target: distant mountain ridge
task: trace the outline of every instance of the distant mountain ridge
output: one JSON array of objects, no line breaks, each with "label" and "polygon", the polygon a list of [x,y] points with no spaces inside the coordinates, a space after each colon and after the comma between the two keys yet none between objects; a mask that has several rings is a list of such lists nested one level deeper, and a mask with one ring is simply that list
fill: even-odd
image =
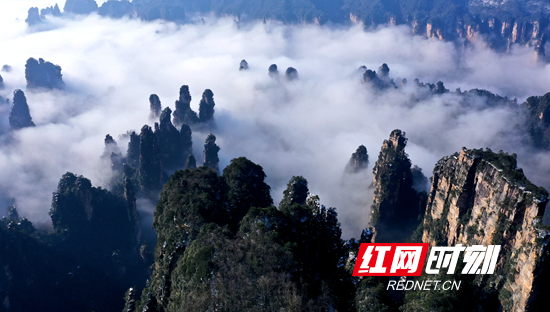
[{"label": "distant mountain ridge", "polygon": [[[366,28],[383,24],[396,25],[410,25],[414,34],[442,40],[462,40],[465,44],[474,43],[482,38],[494,49],[508,52],[513,44],[525,45],[534,48],[537,58],[545,60],[545,44],[550,32],[550,0],[521,1],[517,0],[499,0],[495,1],[481,0],[425,0],[384,0],[272,0],[264,1],[242,0],[161,0],[142,0],[126,1],[110,0],[97,7],[95,0],[67,0],[64,6],[64,14],[85,14],[96,12],[101,15],[116,18],[127,16],[148,20],[155,20],[159,19],[177,22],[186,22],[197,13],[213,13],[218,16],[234,16],[237,22],[272,19],[288,23],[315,23],[319,24],[334,23],[338,24],[353,23],[363,23]],[[30,8],[27,21],[31,25],[36,25],[48,15],[58,15],[51,7],[43,9],[38,13],[38,8]]]},{"label": "distant mountain ridge", "polygon": [[[352,15],[362,18],[365,22],[377,24],[390,22],[392,18],[399,23],[407,21],[410,17],[418,19],[425,18],[430,19],[463,18],[467,15],[482,15],[496,18],[500,20],[518,19],[522,21],[537,19],[542,15],[547,18],[550,13],[550,0],[533,0],[529,1],[511,0],[472,0],[468,1],[460,0],[409,0],[391,0],[387,1],[375,0],[272,0],[263,1],[243,0],[149,0],[109,0],[99,6],[95,0],[67,0],[64,5],[64,13],[85,14],[97,11],[102,15],[111,15],[121,17],[113,11],[123,11],[127,14],[136,13],[140,18],[148,20],[153,19],[181,20],[184,13],[213,12],[219,15],[231,15],[253,19],[271,18],[287,22],[310,22],[316,20],[320,22],[344,22]],[[60,15],[53,12],[53,6],[39,11],[42,17],[47,14]]]}]

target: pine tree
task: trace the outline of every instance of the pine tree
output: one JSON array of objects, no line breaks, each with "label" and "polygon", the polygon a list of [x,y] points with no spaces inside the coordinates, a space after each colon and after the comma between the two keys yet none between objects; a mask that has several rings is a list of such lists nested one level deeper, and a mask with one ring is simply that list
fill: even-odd
[{"label": "pine tree", "polygon": [[137,295],[135,290],[133,289],[135,288],[129,288],[125,295],[125,305],[123,311],[124,312],[135,312],[136,307],[136,303]]},{"label": "pine tree", "polygon": [[293,176],[287,185],[286,189],[283,193],[283,198],[279,205],[279,210],[283,211],[290,208],[294,204],[304,205],[309,194],[308,183],[304,177],[300,176]]}]

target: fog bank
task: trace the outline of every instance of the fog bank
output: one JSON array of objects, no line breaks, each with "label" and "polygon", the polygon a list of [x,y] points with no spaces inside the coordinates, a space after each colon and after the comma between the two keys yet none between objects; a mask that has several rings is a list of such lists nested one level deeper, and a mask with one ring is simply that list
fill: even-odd
[{"label": "fog bank", "polygon": [[[51,195],[63,173],[69,171],[89,177],[94,185],[106,186],[110,173],[100,162],[105,134],[111,134],[124,152],[127,143],[117,137],[148,122],[149,94],[156,93],[164,106],[174,107],[180,85],[189,84],[192,97],[191,107],[197,111],[202,92],[208,88],[214,92],[217,143],[220,147],[220,169],[224,168],[232,158],[244,156],[264,167],[276,205],[292,175],[303,175],[309,182],[310,192],[319,195],[324,205],[336,207],[344,230],[344,237],[358,237],[367,224],[372,195],[368,189],[372,176],[372,169],[383,141],[396,128],[406,131],[409,141],[407,149],[413,164],[419,165],[429,177],[436,160],[462,149],[486,147],[517,153],[519,163],[533,183],[550,187],[548,153],[534,153],[523,145],[514,110],[504,107],[483,109],[483,99],[478,104],[480,109],[465,109],[456,95],[449,93],[414,102],[410,99],[422,93],[412,83],[414,77],[431,84],[441,80],[449,90],[481,88],[522,101],[529,96],[547,93],[550,82],[550,66],[534,61],[531,48],[515,47],[510,54],[497,54],[481,42],[470,47],[413,36],[408,26],[384,27],[366,32],[361,25],[333,27],[313,25],[283,25],[274,21],[235,25],[233,19],[205,17],[205,24],[176,25],[171,23],[105,19],[96,15],[48,19],[43,25],[30,29],[25,25],[26,10],[32,6],[45,7],[55,4],[47,1],[20,1],[4,6],[0,14],[1,42],[0,65],[9,64],[14,68],[10,73],[1,72],[6,87],[0,94],[11,99],[13,90],[20,88],[25,92],[36,127],[5,134],[0,141],[0,204],[14,199],[20,214],[37,224],[48,224]],[[42,58],[60,66],[67,88],[63,91],[33,92],[25,90],[24,64],[29,57]],[[396,83],[405,77],[410,83],[396,90],[377,91],[362,83],[357,70],[362,64],[374,70],[386,62]],[[369,169],[352,177],[343,174],[344,168],[352,153],[361,143],[367,147],[370,158]],[[193,137],[194,154],[201,163],[204,140],[208,133],[194,132]],[[287,67],[297,68],[299,77],[297,81],[286,81],[283,74]],[[272,79],[266,74],[270,64],[277,64],[281,79]],[[249,71],[239,71],[239,61],[246,59],[250,67]]]}]

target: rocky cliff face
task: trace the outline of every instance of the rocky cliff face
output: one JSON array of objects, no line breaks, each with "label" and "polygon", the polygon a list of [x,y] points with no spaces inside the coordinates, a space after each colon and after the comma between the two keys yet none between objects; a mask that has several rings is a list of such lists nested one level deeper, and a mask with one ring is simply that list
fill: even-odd
[{"label": "rocky cliff face", "polygon": [[364,145],[360,145],[357,149],[355,153],[353,153],[345,168],[345,172],[348,173],[356,173],[360,172],[364,170],[368,167],[369,161],[369,156],[366,148]]},{"label": "rocky cliff face", "polygon": [[149,98],[150,106],[150,112],[149,119],[151,120],[155,120],[159,119],[161,114],[162,108],[161,102],[157,94],[151,94]]},{"label": "rocky cliff face", "polygon": [[417,22],[417,34],[423,34],[430,38],[435,38],[441,40],[460,38],[465,39],[467,42],[474,43],[482,37],[488,42],[491,47],[504,51],[509,51],[513,44],[527,45],[534,48],[536,54],[539,58],[545,56],[544,46],[547,37],[550,33],[550,29],[547,24],[543,19],[539,19],[528,21],[515,20],[509,21],[501,21],[497,18],[493,17],[486,17],[484,18],[475,18],[470,21],[462,21],[457,23],[454,30],[450,29],[445,30],[444,26],[431,22],[427,22],[424,27],[422,22]]},{"label": "rocky cliff face", "polygon": [[404,149],[406,145],[407,139],[404,132],[400,130],[394,130],[391,134],[389,140],[385,140],[382,147],[377,161],[373,170],[373,176],[374,198],[370,223],[375,229],[375,235],[373,240],[377,242],[402,242],[410,235],[420,222],[421,208],[424,202],[423,197],[412,188],[413,184],[413,175],[411,169],[411,163]]},{"label": "rocky cliff face", "polygon": [[220,147],[216,144],[215,143],[216,139],[215,135],[211,134],[209,134],[205,141],[203,155],[204,160],[203,165],[209,167],[213,169],[217,172],[219,172],[219,165],[218,167],[219,162],[218,151],[219,153]]},{"label": "rocky cliff face", "polygon": [[215,102],[213,98],[214,94],[213,93],[210,89],[206,89],[202,94],[202,98],[199,105],[199,118],[200,122],[208,122],[212,120],[213,119]]},{"label": "rocky cliff face", "polygon": [[494,153],[489,150],[463,150],[459,153],[442,159],[436,165],[433,175],[432,186],[428,198],[422,241],[436,245],[502,245],[496,274],[484,277],[478,276],[473,282],[479,286],[497,291],[500,304],[505,311],[533,311],[543,298],[539,296],[543,278],[547,273],[549,251],[548,242],[550,231],[540,223],[548,200],[548,192],[531,184],[517,166],[515,154]]},{"label": "rocky cliff face", "polygon": [[456,24],[450,25],[437,20],[429,21],[414,18],[403,22],[410,25],[414,34],[442,40],[449,40],[462,39],[468,43],[474,43],[482,38],[488,42],[489,46],[497,50],[508,52],[513,44],[525,45],[534,48],[535,54],[538,58],[543,58],[545,55],[544,45],[550,32],[550,26],[545,18],[533,19],[532,20],[512,19],[508,21],[502,21],[495,17],[489,16],[489,17],[468,16],[462,17],[458,17]]},{"label": "rocky cliff face", "polygon": [[37,7],[31,7],[28,11],[28,16],[26,20],[25,18],[25,22],[30,26],[38,24],[42,22],[42,19],[40,18],[39,11]]},{"label": "rocky cliff face", "polygon": [[533,96],[528,98],[525,103],[522,104],[523,112],[525,116],[525,126],[530,136],[532,144],[536,147],[546,149],[550,149],[550,93],[548,93],[543,96]]},{"label": "rocky cliff face", "polygon": [[106,16],[113,18],[122,18],[123,16],[132,15],[133,11],[132,4],[128,1],[122,0],[120,1],[110,1],[104,2],[98,10],[99,15]]},{"label": "rocky cliff face", "polygon": [[192,99],[189,91],[189,87],[187,85],[183,85],[180,89],[179,94],[179,99],[175,103],[175,110],[173,116],[173,123],[177,128],[184,124],[191,125],[199,122],[199,118],[196,113],[190,107],[190,103]]},{"label": "rocky cliff face", "polygon": [[361,22],[368,26],[373,26],[383,24],[391,25],[406,24],[410,26],[413,33],[440,40],[450,40],[461,39],[468,43],[473,43],[483,38],[491,47],[501,51],[508,51],[513,44],[527,45],[534,48],[536,57],[544,57],[544,46],[547,38],[550,33],[549,14],[549,9],[545,2],[535,0],[517,1],[449,1],[445,2],[437,1],[428,4],[421,1],[393,1],[382,4],[377,2],[367,4],[359,0],[347,0],[342,8],[349,15],[350,21],[354,23]]},{"label": "rocky cliff face", "polygon": [[16,130],[28,127],[34,127],[35,125],[30,114],[30,112],[24,92],[18,89],[14,91],[13,105],[10,112],[9,117],[9,122],[12,130]]},{"label": "rocky cliff face", "polygon": [[62,79],[61,68],[60,66],[46,61],[41,58],[40,57],[38,61],[33,58],[29,58],[26,63],[25,68],[25,76],[27,83],[27,89],[37,89],[41,88],[46,89],[62,89],[66,86]]},{"label": "rocky cliff face", "polygon": [[[367,27],[383,24],[392,25],[407,24],[411,26],[413,33],[441,40],[451,40],[462,38],[469,42],[476,42],[480,37],[484,37],[491,46],[500,50],[508,50],[512,44],[517,43],[534,47],[537,56],[544,56],[544,45],[550,32],[549,22],[550,8],[545,0],[508,0],[432,1],[410,0],[377,1],[349,0],[306,0],[286,1],[275,1],[261,2],[249,0],[206,1],[202,0],[176,0],[164,1],[148,0],[120,1],[111,0],[103,3],[99,9],[95,0],[67,0],[64,7],[64,13],[75,14],[88,14],[97,11],[100,15],[115,18],[126,16],[138,17],[144,20],[162,19],[177,22],[183,22],[185,18],[199,12],[206,13],[211,12],[219,16],[233,16],[237,22],[256,20],[274,19],[289,23],[310,23],[323,24],[328,22],[337,23],[345,22],[346,18],[355,23],[363,22]],[[40,17],[48,13],[60,15],[59,8],[47,8],[38,16],[36,7],[29,14],[29,24],[41,21]]]},{"label": "rocky cliff face", "polygon": [[64,13],[83,14],[88,14],[94,12],[98,10],[98,6],[96,1],[94,0],[67,0],[65,3],[64,9]]},{"label": "rocky cliff face", "polygon": [[161,162],[163,170],[167,170],[169,173],[184,167],[186,158],[191,152],[190,144],[187,146],[181,143],[188,133],[180,133],[173,125],[171,121],[171,111],[169,107],[166,107],[162,112],[160,116],[160,124],[155,124],[155,134],[161,154]]}]

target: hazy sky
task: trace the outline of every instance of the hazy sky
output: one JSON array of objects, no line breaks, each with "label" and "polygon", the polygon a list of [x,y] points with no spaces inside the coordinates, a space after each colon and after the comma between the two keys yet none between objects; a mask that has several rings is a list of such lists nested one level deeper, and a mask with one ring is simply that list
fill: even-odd
[{"label": "hazy sky", "polygon": [[[48,223],[51,195],[63,173],[69,171],[89,177],[94,185],[105,185],[110,173],[99,160],[107,132],[115,138],[131,129],[138,131],[148,120],[150,94],[157,93],[163,105],[173,108],[181,85],[188,84],[193,98],[191,105],[196,111],[202,93],[207,87],[214,92],[217,143],[220,147],[220,168],[225,167],[232,158],[244,156],[264,167],[276,204],[292,175],[303,175],[309,182],[311,192],[320,196],[322,204],[337,207],[346,237],[357,236],[367,224],[371,197],[368,187],[372,178],[372,168],[384,139],[396,128],[406,131],[409,142],[407,150],[413,163],[420,166],[429,177],[436,161],[461,149],[485,147],[517,153],[528,177],[546,187],[550,186],[550,164],[546,153],[534,154],[519,144],[522,133],[515,133],[515,113],[505,108],[479,110],[462,108],[456,95],[436,96],[412,105],[410,98],[420,93],[413,85],[393,91],[376,92],[362,83],[357,70],[361,64],[376,70],[383,62],[388,64],[396,81],[406,78],[411,83],[414,78],[433,83],[441,79],[449,90],[482,88],[523,101],[529,95],[544,95],[550,85],[550,67],[534,61],[532,49],[517,46],[508,54],[498,54],[486,48],[483,41],[464,50],[463,46],[410,35],[408,27],[381,28],[365,32],[361,25],[333,28],[314,25],[286,26],[276,22],[260,23],[236,26],[231,18],[205,18],[206,24],[177,26],[171,23],[103,19],[96,15],[49,19],[40,27],[29,29],[24,22],[28,8],[55,5],[53,1],[9,1],[0,4],[0,65],[9,64],[14,68],[11,73],[2,73],[6,87],[0,94],[11,99],[14,89],[24,89],[36,127],[14,132],[11,141],[0,146],[0,201],[14,197],[20,213],[36,223]],[[29,57],[41,58],[61,66],[67,90],[36,93],[25,91],[24,64]],[[368,171],[351,178],[343,176],[343,170],[351,155],[361,143],[367,147],[371,161]],[[272,80],[267,74],[268,66],[274,63],[278,65],[282,78],[288,66],[298,69],[299,81]],[[195,156],[200,161],[206,132],[193,134]],[[250,71],[238,72],[239,61],[248,60]],[[125,151],[127,142],[121,140],[118,145]],[[6,119],[0,108],[0,117]]]}]

